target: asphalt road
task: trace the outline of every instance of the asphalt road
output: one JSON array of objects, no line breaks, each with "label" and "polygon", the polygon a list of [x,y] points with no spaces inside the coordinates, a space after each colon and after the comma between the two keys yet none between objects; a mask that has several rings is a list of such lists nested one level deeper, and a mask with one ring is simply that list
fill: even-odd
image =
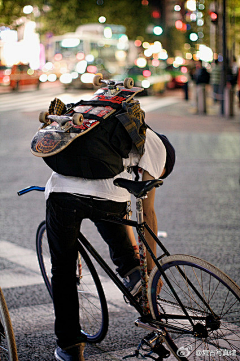
[{"label": "asphalt road", "polygon": [[[237,108],[235,117],[229,119],[219,116],[217,106],[209,105],[209,115],[194,115],[194,100],[184,101],[182,92],[170,92],[164,96],[139,98],[145,112],[147,121],[152,128],[167,135],[175,146],[177,157],[176,165],[173,173],[157,191],[155,206],[158,220],[158,229],[168,233],[165,243],[171,253],[187,253],[203,258],[220,268],[239,284],[240,269],[239,222],[240,199],[239,186],[239,162],[240,158],[239,139],[239,112]],[[17,197],[17,191],[29,185],[39,185],[44,186],[51,172],[43,161],[30,153],[30,140],[39,127],[38,114],[40,110],[46,110],[49,102],[57,95],[66,102],[80,98],[78,92],[66,93],[57,86],[36,91],[25,90],[16,94],[8,93],[0,93],[0,158],[1,162],[0,187],[0,285],[3,289],[10,311],[21,361],[54,360],[53,354],[55,346],[53,323],[54,319],[51,301],[44,286],[37,263],[35,251],[35,235],[38,224],[45,218],[45,201],[42,193],[31,193],[21,197]],[[94,346],[88,345],[85,352],[89,360],[121,360],[122,356],[134,350],[144,333],[135,328],[133,322],[137,316],[136,312],[124,302],[119,292],[108,280],[103,271],[98,270],[105,288],[110,311],[110,327],[107,337],[100,345]],[[83,226],[84,232],[110,264],[107,247],[98,235],[91,222],[86,221]],[[89,97],[91,92],[84,93],[80,96]]]}]

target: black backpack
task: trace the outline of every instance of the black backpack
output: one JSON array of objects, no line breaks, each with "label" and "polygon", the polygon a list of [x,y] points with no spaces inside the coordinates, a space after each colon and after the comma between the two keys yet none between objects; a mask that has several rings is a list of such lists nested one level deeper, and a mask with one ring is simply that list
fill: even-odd
[{"label": "black backpack", "polygon": [[175,154],[175,150],[173,146],[170,142],[168,138],[163,134],[158,133],[153,130],[150,126],[146,126],[150,129],[160,138],[164,145],[166,149],[166,156],[165,171],[164,175],[161,177],[162,179],[167,178],[172,171],[174,167],[175,163],[176,156]]},{"label": "black backpack", "polygon": [[164,175],[160,177],[163,179],[169,176],[173,169],[175,164],[175,150],[174,148],[168,139],[165,135],[161,134],[155,132],[162,141],[166,149],[166,156],[165,171]]},{"label": "black backpack", "polygon": [[[84,114],[84,119],[90,122],[95,120],[100,123],[90,129],[84,130],[85,125],[79,125],[78,133],[82,131],[82,135],[77,137],[61,151],[48,156],[45,155],[43,158],[47,165],[56,172],[65,176],[71,176],[89,179],[104,179],[111,178],[124,171],[123,162],[123,158],[127,158],[134,143],[140,155],[142,154],[144,147],[146,125],[144,121],[144,113],[141,109],[138,101],[133,100],[134,95],[139,92],[142,88],[119,89],[115,95],[109,95],[106,88],[103,88],[94,94],[93,98],[89,100],[82,100],[75,104],[66,105],[59,100],[55,98],[49,108],[50,114],[56,114],[73,115],[76,111]],[[32,147],[35,155],[42,156],[38,155],[44,145],[44,129],[51,133],[51,129],[47,127],[43,129],[41,134],[38,132],[32,141]],[[46,144],[51,143],[48,137],[48,132],[46,136]],[[53,125],[53,134],[55,129]]]},{"label": "black backpack", "polygon": [[[174,148],[166,136],[162,134],[160,134],[154,131],[151,127],[147,125],[147,128],[151,129],[161,140],[163,143],[166,149],[166,155],[165,172],[163,176],[161,176],[161,179],[167,178],[172,171],[174,167],[175,163],[175,158],[176,158],[175,154],[175,150]],[[135,181],[138,181],[139,179],[138,166],[134,166],[133,169],[133,171],[135,175]]]},{"label": "black backpack", "polygon": [[124,127],[115,116],[111,116],[106,119],[102,119],[100,123],[90,131],[76,139],[61,152],[51,156],[43,158],[47,165],[56,172],[65,176],[71,176],[92,179],[104,179],[111,178],[123,171],[123,162],[122,158],[127,158],[132,148],[132,140]]}]

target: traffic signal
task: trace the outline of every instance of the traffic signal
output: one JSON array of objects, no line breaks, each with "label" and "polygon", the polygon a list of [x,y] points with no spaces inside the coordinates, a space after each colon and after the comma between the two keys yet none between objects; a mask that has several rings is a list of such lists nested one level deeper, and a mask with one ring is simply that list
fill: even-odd
[{"label": "traffic signal", "polygon": [[218,13],[215,11],[211,11],[210,14],[211,22],[217,24],[218,20]]}]

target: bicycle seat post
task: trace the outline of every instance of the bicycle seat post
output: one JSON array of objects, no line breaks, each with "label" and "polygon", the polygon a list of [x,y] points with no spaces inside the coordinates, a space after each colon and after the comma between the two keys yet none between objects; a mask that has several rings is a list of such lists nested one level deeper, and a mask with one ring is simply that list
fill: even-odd
[{"label": "bicycle seat post", "polygon": [[142,198],[136,198],[136,214],[137,222],[139,225],[143,223],[144,222],[143,211],[143,203]]},{"label": "bicycle seat post", "polygon": [[147,263],[146,252],[146,248],[141,239],[140,234],[144,237],[144,227],[143,223],[144,223],[143,203],[142,198],[136,198],[136,215],[138,226],[139,224],[138,231],[139,255],[140,257],[140,268],[142,287],[142,301],[143,311],[145,315],[149,314],[150,312],[149,304],[147,294],[148,284]]}]

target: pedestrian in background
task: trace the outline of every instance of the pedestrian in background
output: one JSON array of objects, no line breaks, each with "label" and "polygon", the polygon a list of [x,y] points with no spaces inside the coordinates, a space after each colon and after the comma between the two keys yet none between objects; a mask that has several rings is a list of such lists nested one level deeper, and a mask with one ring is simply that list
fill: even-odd
[{"label": "pedestrian in background", "polygon": [[213,95],[214,102],[217,102],[219,99],[220,101],[220,92],[221,76],[222,68],[217,59],[215,61],[211,72],[210,83],[212,85]]},{"label": "pedestrian in background", "polygon": [[197,112],[200,113],[205,113],[207,112],[206,107],[207,109],[206,102],[206,85],[209,84],[210,80],[210,75],[206,68],[202,65],[202,60],[198,60],[197,64],[196,65],[196,71],[194,77],[196,84],[196,96]]},{"label": "pedestrian in background", "polygon": [[195,76],[196,85],[202,84],[207,85],[205,84],[209,84],[210,80],[210,75],[206,68],[203,65],[202,60],[198,60],[196,67],[196,71],[194,76]]},{"label": "pedestrian in background", "polygon": [[235,85],[237,84],[238,72],[238,66],[237,61],[235,56],[233,56],[232,61],[231,67],[233,80],[233,84]]},{"label": "pedestrian in background", "polygon": [[227,77],[226,79],[227,83],[227,87],[228,87],[234,90],[235,86],[236,88],[238,73],[238,69],[235,56],[234,58],[233,56],[232,63],[227,57],[227,66],[226,64],[227,72]]},{"label": "pedestrian in background", "polygon": [[238,105],[240,109],[240,68],[238,71],[237,83],[238,89],[237,93],[238,97]]}]

